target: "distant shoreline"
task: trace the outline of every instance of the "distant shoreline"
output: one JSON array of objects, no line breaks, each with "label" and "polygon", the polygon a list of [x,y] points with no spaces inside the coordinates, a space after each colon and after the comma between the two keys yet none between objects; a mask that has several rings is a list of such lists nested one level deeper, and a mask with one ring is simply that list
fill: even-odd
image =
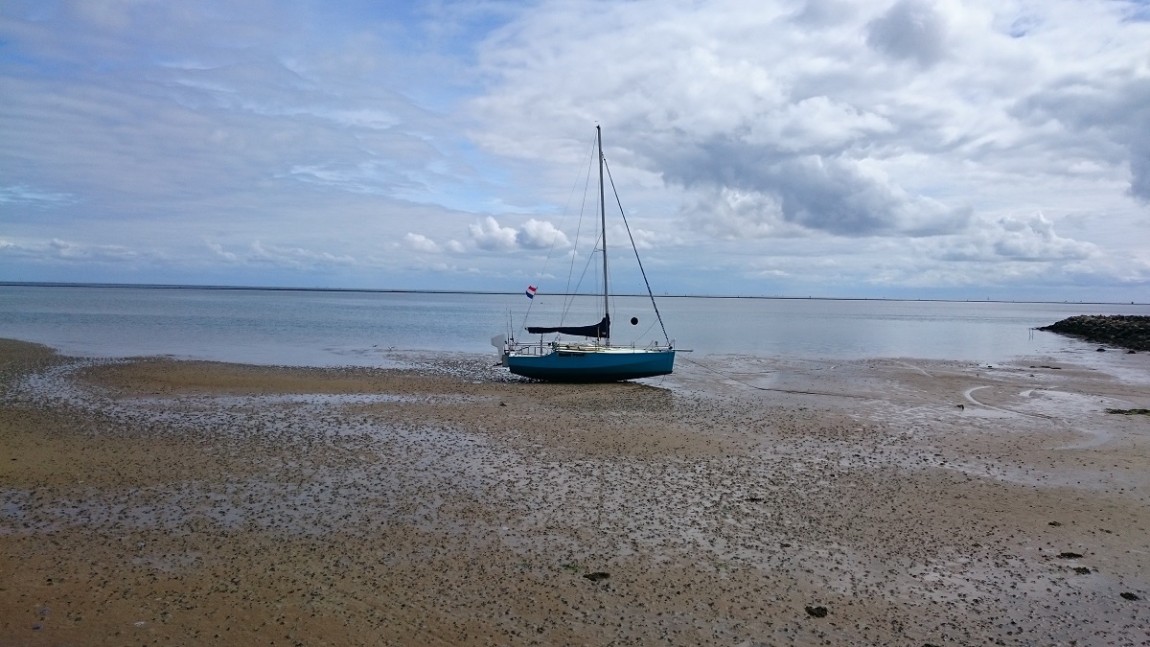
[{"label": "distant shoreline", "polygon": [[[49,282],[24,282],[0,281],[0,287],[80,288],[120,289],[189,290],[237,291],[362,293],[371,294],[425,294],[509,296],[519,295],[521,291],[492,291],[441,289],[431,289],[296,287],[210,285]],[[720,299],[745,300],[858,301],[928,303],[990,303],[1031,304],[1137,306],[1150,305],[1150,303],[1118,301],[1071,301],[988,299],[864,297],[793,296],[676,294],[655,295],[661,299]],[[557,296],[599,296],[588,293],[551,293]],[[625,297],[646,297],[645,293],[615,295]]]}]

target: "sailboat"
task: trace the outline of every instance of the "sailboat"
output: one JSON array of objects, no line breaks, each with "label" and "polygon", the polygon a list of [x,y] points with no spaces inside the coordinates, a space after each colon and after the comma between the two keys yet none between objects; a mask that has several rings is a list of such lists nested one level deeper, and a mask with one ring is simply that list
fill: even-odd
[{"label": "sailboat", "polygon": [[[596,125],[596,146],[598,151],[600,236],[602,259],[602,319],[597,323],[581,326],[527,326],[527,333],[541,335],[537,342],[521,343],[509,338],[503,346],[502,362],[512,373],[534,379],[562,382],[607,382],[659,376],[672,373],[676,351],[667,335],[632,239],[632,244],[654,311],[664,335],[665,343],[654,342],[647,346],[612,345],[607,251],[604,173],[605,159],[603,153],[601,128]],[[566,341],[563,336],[583,338],[575,341]],[[542,335],[555,335],[550,341],[545,341]],[[529,288],[528,296],[533,296],[533,288]]]}]

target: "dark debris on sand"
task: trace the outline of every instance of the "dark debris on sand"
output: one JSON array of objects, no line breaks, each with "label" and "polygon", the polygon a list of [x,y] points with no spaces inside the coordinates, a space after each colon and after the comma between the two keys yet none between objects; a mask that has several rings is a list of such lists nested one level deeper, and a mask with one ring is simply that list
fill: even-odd
[{"label": "dark debris on sand", "polygon": [[813,606],[809,605],[804,608],[808,615],[817,618],[825,618],[828,614],[828,609],[824,606]]}]

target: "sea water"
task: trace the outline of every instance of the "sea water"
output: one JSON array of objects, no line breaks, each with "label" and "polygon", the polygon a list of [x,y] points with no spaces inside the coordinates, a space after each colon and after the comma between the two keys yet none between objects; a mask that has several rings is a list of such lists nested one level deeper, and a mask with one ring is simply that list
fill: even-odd
[{"label": "sea water", "polygon": [[[260,364],[319,366],[378,366],[390,364],[395,352],[494,354],[491,336],[512,334],[521,340],[537,338],[522,331],[525,315],[536,325],[595,323],[599,316],[565,312],[563,299],[527,298],[521,294],[478,294],[195,288],[5,285],[0,286],[0,337],[43,343],[71,355],[102,357],[165,356]],[[1085,355],[1099,346],[1035,329],[1076,314],[1150,314],[1150,305],[1100,304],[668,297],[657,299],[663,326],[652,313],[648,298],[624,297],[613,300],[613,340],[628,343],[664,342],[663,328],[678,348],[692,350],[695,360],[710,356],[777,357],[832,360],[897,357],[1000,363],[1022,356]]]}]

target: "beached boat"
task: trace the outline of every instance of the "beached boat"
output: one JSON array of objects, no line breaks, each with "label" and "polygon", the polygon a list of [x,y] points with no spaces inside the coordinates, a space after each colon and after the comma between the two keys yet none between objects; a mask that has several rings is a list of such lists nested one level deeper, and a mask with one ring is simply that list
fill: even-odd
[{"label": "beached boat", "polygon": [[[607,382],[672,374],[676,350],[668,337],[636,249],[635,256],[665,343],[655,342],[645,346],[629,345],[611,345],[610,291],[608,273],[604,174],[605,160],[603,153],[601,128],[596,126],[596,141],[599,169],[599,239],[602,258],[602,319],[596,324],[580,326],[527,326],[527,333],[541,335],[537,342],[519,343],[510,335],[503,345],[503,363],[512,373],[534,379],[565,382]],[[534,298],[535,287],[528,287],[527,296]],[[625,225],[626,219],[620,206],[619,211]],[[583,338],[571,342],[566,337]],[[543,335],[554,335],[549,341]]]}]

